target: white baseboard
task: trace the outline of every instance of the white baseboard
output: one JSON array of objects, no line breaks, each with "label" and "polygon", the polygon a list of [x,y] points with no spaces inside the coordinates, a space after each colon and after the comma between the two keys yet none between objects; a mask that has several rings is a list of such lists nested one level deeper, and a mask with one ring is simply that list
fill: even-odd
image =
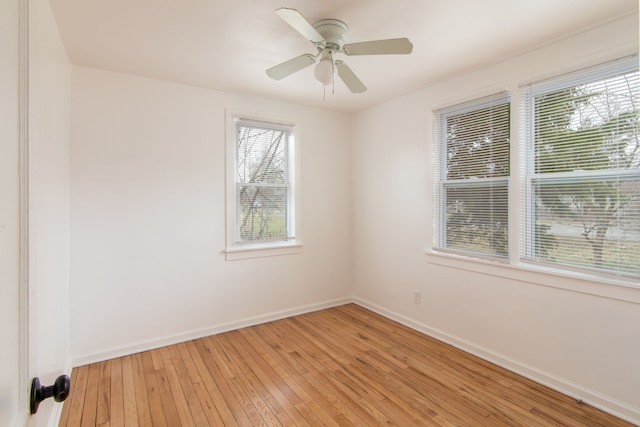
[{"label": "white baseboard", "polygon": [[72,356],[72,366],[80,366],[103,361],[154,349],[187,341],[221,333],[302,314],[337,306],[353,302],[352,298],[348,297],[308,305],[300,306],[290,309],[268,313],[263,315],[252,317],[177,334],[160,337],[152,339],[139,341],[120,346],[108,348],[97,352]]},{"label": "white baseboard", "polygon": [[635,407],[611,397],[571,382],[564,378],[549,374],[500,354],[478,346],[421,323],[360,298],[354,297],[352,302],[383,316],[460,349],[553,389],[634,424],[640,425],[640,408]]}]

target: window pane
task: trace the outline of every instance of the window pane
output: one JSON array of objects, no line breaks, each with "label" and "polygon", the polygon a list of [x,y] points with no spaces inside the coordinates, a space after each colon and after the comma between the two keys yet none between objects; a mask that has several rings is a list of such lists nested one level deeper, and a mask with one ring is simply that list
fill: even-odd
[{"label": "window pane", "polygon": [[587,171],[636,168],[640,165],[638,138],[638,109],[640,105],[640,94],[638,73],[634,72],[608,78],[535,96],[535,173],[552,173],[572,171]]},{"label": "window pane", "polygon": [[439,186],[436,194],[435,213],[438,220],[436,224],[434,247],[469,252],[503,258],[508,255],[508,181],[510,173],[510,102],[507,94],[497,94],[490,97],[479,99],[465,104],[454,106],[438,112],[438,121],[439,161],[434,171]]},{"label": "window pane", "polygon": [[237,209],[238,241],[243,242],[281,240],[287,240],[287,198],[288,188],[280,186],[262,186],[237,184],[237,197],[238,205]]},{"label": "window pane", "polygon": [[596,181],[585,179],[580,182],[562,183],[543,183],[535,185],[535,259],[584,267],[594,268],[632,274],[640,274],[640,178],[621,181]]},{"label": "window pane", "polygon": [[271,125],[252,122],[237,121],[236,129],[236,243],[254,243],[262,241],[282,241],[290,238],[289,209],[291,205],[289,187],[289,129]]},{"label": "window pane", "polygon": [[446,179],[491,178],[509,176],[509,166],[510,104],[504,101],[500,104],[488,106],[465,112],[446,115]]},{"label": "window pane", "polygon": [[530,206],[524,207],[531,217],[524,240],[527,244],[524,251],[527,258],[572,266],[585,267],[618,274],[640,275],[640,145],[639,141],[640,119],[640,80],[637,68],[637,59],[621,61],[535,85],[528,89],[532,95],[523,97],[532,101],[533,143],[528,159]]},{"label": "window pane", "polygon": [[244,183],[261,183],[286,184],[288,179],[287,172],[287,149],[288,131],[257,127],[238,123],[236,139],[237,147],[237,182]]},{"label": "window pane", "polygon": [[508,213],[507,200],[508,188],[506,183],[485,186],[457,187],[445,189],[446,205],[446,247],[452,249],[458,249],[480,253],[502,256],[508,256]]}]

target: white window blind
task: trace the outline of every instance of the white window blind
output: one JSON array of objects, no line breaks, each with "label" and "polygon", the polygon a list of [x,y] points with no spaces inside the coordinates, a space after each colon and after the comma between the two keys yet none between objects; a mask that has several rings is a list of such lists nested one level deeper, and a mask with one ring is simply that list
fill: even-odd
[{"label": "white window blind", "polygon": [[235,128],[235,177],[236,205],[235,232],[236,244],[241,244],[287,240],[293,238],[291,217],[292,201],[290,162],[290,148],[291,128],[286,126],[236,119]]},{"label": "white window blind", "polygon": [[524,215],[522,220],[521,253],[526,261],[617,275],[640,277],[640,147],[639,143],[640,87],[637,56],[539,83],[532,84],[522,89],[522,138],[526,145],[522,165],[525,175],[521,211]]},{"label": "white window blind", "polygon": [[510,101],[506,93],[490,97],[436,111],[434,121],[436,126],[434,139],[438,144],[437,163],[434,169],[437,186],[435,193],[434,212],[435,224],[434,249],[470,252],[501,258],[508,256],[508,205],[510,162]]}]

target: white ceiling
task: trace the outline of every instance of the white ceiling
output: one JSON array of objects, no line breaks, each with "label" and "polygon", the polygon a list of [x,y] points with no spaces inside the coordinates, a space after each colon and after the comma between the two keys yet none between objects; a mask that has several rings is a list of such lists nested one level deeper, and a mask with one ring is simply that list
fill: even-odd
[{"label": "white ceiling", "polygon": [[[64,45],[73,64],[132,74],[230,92],[257,96],[348,112],[357,111],[387,100],[425,87],[446,77],[463,73],[630,14],[638,14],[638,0],[293,0],[50,0]],[[280,7],[296,8],[311,22],[326,18],[340,19],[349,25],[349,42],[401,37],[408,37],[414,44],[413,54],[407,55],[341,57],[369,88],[364,94],[351,94],[341,81],[336,82],[334,96],[329,91],[323,101],[323,87],[314,80],[312,66],[280,81],[271,80],[265,73],[265,69],[303,53],[315,53],[315,47],[274,13]]]}]

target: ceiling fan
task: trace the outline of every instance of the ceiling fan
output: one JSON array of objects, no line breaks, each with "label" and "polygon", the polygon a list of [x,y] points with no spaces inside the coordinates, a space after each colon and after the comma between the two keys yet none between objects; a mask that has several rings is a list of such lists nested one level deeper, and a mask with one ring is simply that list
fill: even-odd
[{"label": "ceiling fan", "polygon": [[318,52],[314,55],[307,53],[291,59],[266,70],[267,75],[276,80],[280,80],[317,62],[314,73],[317,80],[325,86],[332,84],[336,73],[342,80],[352,93],[362,93],[368,89],[349,67],[343,61],[334,59],[334,54],[343,53],[349,56],[360,55],[399,54],[408,54],[412,52],[413,44],[406,38],[401,38],[378,40],[353,43],[346,43],[347,39],[348,27],[344,22],[336,19],[322,19],[311,25],[297,10],[288,8],[281,8],[276,10],[276,14],[316,46]]}]

